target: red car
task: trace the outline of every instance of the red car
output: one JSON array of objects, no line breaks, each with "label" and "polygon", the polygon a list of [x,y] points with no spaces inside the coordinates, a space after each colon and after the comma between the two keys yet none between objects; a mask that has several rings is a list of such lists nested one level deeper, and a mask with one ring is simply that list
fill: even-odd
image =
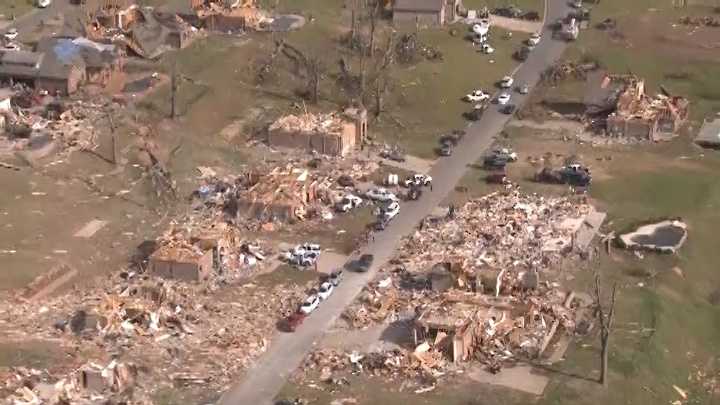
[{"label": "red car", "polygon": [[286,320],[286,332],[294,332],[298,326],[302,323],[307,316],[308,315],[300,311],[298,311],[290,315]]}]

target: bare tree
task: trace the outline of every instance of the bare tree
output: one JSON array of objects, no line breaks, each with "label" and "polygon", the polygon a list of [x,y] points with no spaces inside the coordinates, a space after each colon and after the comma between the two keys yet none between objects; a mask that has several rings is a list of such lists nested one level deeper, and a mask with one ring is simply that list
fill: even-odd
[{"label": "bare tree", "polygon": [[609,306],[606,311],[602,303],[600,281],[600,277],[596,273],[595,282],[596,314],[598,318],[600,325],[601,355],[601,370],[599,382],[604,386],[607,386],[607,378],[608,360],[610,335],[612,331],[615,311],[617,284],[613,284]]},{"label": "bare tree", "polygon": [[296,73],[304,78],[306,82],[305,94],[311,103],[317,103],[319,100],[319,95],[321,82],[325,69],[324,58],[314,54],[305,54],[297,48],[283,41],[280,48],[284,55],[296,63]]}]

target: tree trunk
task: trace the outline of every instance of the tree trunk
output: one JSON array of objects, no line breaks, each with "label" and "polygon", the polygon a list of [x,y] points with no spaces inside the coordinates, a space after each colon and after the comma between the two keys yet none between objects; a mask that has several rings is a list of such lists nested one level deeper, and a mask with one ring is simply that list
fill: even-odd
[{"label": "tree trunk", "polygon": [[608,351],[609,339],[609,333],[607,336],[604,332],[601,337],[601,361],[600,382],[603,386],[607,387],[608,383],[607,379],[608,361],[608,357],[609,349]]},{"label": "tree trunk", "polygon": [[373,8],[370,12],[370,22],[371,26],[369,44],[369,55],[371,59],[374,55],[374,48],[375,48],[374,44],[375,40],[376,24],[376,17],[377,17],[375,8]]},{"label": "tree trunk", "polygon": [[382,111],[382,103],[383,93],[381,84],[381,80],[379,77],[376,82],[376,87],[375,96],[376,100],[375,117],[379,117]]},{"label": "tree trunk", "polygon": [[175,120],[176,114],[176,100],[177,84],[177,80],[176,65],[173,65],[171,79],[171,105],[170,118]]}]

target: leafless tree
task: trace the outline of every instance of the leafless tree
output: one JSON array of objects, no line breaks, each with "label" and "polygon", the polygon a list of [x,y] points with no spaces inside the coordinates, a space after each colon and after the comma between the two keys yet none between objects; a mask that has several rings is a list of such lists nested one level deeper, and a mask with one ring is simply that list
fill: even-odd
[{"label": "leafless tree", "polygon": [[326,67],[323,61],[323,58],[315,54],[304,53],[297,48],[283,41],[280,46],[281,52],[290,59],[294,61],[296,65],[295,72],[306,80],[305,94],[308,98],[310,102],[314,104],[318,102],[322,78]]},{"label": "leafless tree", "polygon": [[596,273],[595,282],[596,314],[600,325],[601,357],[601,370],[599,382],[604,386],[608,386],[607,377],[609,346],[609,341],[613,326],[615,311],[617,284],[613,284],[610,302],[607,308],[603,306],[602,301],[600,281],[600,277]]}]

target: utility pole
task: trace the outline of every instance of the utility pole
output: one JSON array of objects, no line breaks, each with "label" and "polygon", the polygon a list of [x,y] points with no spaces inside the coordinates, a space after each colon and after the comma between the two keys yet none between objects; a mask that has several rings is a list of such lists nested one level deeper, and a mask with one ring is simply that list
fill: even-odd
[{"label": "utility pole", "polygon": [[607,387],[608,383],[607,378],[609,347],[609,340],[613,325],[615,309],[617,284],[613,285],[608,312],[606,313],[602,304],[599,275],[596,274],[595,281],[596,310],[600,326],[601,354],[601,372],[599,381],[603,386]]}]

